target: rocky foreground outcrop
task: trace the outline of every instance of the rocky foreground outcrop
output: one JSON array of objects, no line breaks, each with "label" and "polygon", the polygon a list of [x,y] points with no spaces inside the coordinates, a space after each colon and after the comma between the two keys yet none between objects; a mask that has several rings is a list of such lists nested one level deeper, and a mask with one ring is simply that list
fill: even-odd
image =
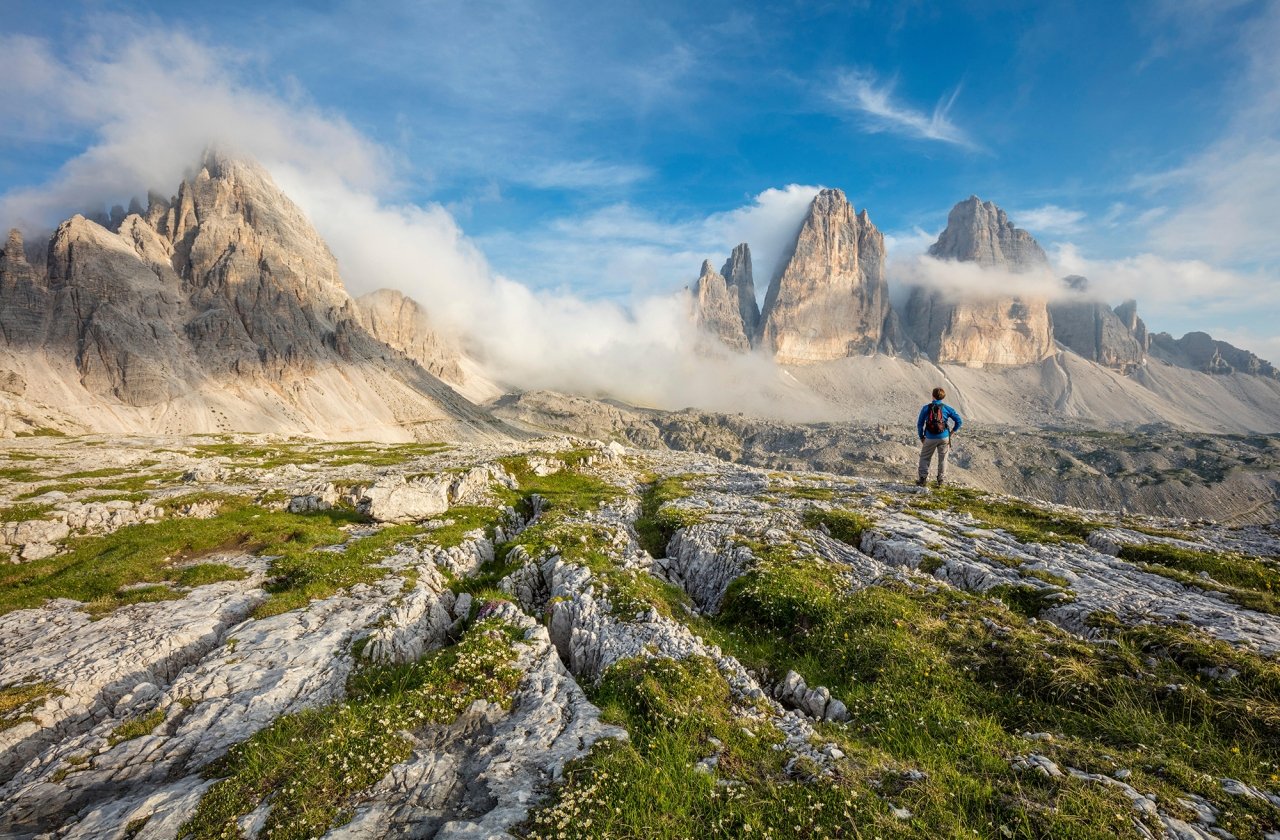
[{"label": "rocky foreground outcrop", "polygon": [[[1237,528],[1126,516],[825,474],[755,470],[701,455],[635,450],[580,440],[442,447],[309,445],[247,438],[221,444],[179,439],[155,454],[149,440],[9,443],[12,456],[48,448],[48,471],[133,462],[152,508],[171,508],[193,495],[174,475],[191,476],[217,510],[177,532],[164,522],[120,522],[96,536],[58,540],[53,556],[0,573],[0,827],[3,837],[615,838],[644,836],[672,824],[685,836],[996,835],[996,824],[1021,826],[1032,837],[1082,831],[1132,838],[1264,837],[1280,829],[1280,802],[1274,775],[1280,618],[1272,587],[1280,537],[1274,527]],[[39,494],[5,509],[6,519],[49,517],[48,507],[108,496],[119,475],[84,476],[73,500]],[[417,487],[413,498],[379,490]]]}]

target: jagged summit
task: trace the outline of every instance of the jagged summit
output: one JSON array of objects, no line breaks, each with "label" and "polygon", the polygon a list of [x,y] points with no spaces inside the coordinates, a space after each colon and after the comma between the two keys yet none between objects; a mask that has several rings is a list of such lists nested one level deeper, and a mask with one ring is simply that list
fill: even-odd
[{"label": "jagged summit", "polygon": [[947,226],[928,252],[932,257],[977,263],[986,267],[996,267],[1014,271],[1023,271],[1049,265],[1046,254],[1029,232],[1014,226],[1003,209],[989,201],[983,201],[974,194],[967,199],[956,204],[949,213]]},{"label": "jagged summit", "polygon": [[737,296],[739,311],[746,336],[751,339],[758,334],[760,322],[760,310],[756,295],[750,250],[747,243],[740,243],[734,249],[722,268],[721,273],[730,289]]},{"label": "jagged summit", "polygon": [[1137,302],[1133,300],[1126,301],[1114,309],[1104,302],[1090,298],[1090,282],[1078,274],[1062,278],[1063,285],[1077,297],[1051,303],[1049,309],[1053,323],[1054,339],[1085,358],[1107,367],[1128,373],[1145,364],[1150,342],[1145,325],[1137,315]]},{"label": "jagged summit", "polygon": [[704,260],[699,277],[694,288],[695,321],[699,329],[714,337],[731,350],[745,353],[750,347],[749,338],[745,330],[739,301],[735,292],[730,289],[725,277],[714,269],[710,260]]},{"label": "jagged summit", "polygon": [[1224,341],[1216,340],[1205,332],[1193,331],[1176,340],[1168,333],[1162,332],[1151,336],[1150,343],[1153,354],[1170,363],[1212,374],[1226,375],[1238,372],[1280,381],[1280,371],[1271,363],[1258,357],[1253,353],[1236,347]]},{"label": "jagged summit", "polygon": [[883,234],[871,223],[867,210],[857,213],[840,189],[824,189],[813,199],[786,264],[770,284],[763,309],[760,343],[784,363],[802,363],[831,360],[878,350],[889,312],[888,290],[884,275],[885,250]]},{"label": "jagged summit", "polygon": [[[1023,365],[1035,363],[1052,354],[1054,347],[1052,327],[1046,300],[1020,294],[1012,287],[1006,297],[977,292],[971,297],[956,300],[930,289],[915,288],[907,300],[906,323],[914,341],[935,361],[980,367],[987,365]],[[1000,207],[972,196],[951,209],[946,227],[927,253],[934,258],[976,263],[984,267],[1023,273],[1048,266],[1047,256],[1029,233],[1014,226]]]},{"label": "jagged summit", "polygon": [[436,425],[459,434],[500,432],[501,426],[444,385],[419,357],[378,337],[344,288],[335,258],[303,212],[279,189],[262,165],[211,149],[169,199],[153,193],[144,212],[127,213],[110,229],[79,214],[62,223],[49,241],[44,278],[21,259],[21,237],[10,236],[0,263],[0,366],[25,380],[46,404],[66,409],[87,428],[176,432],[238,430],[405,436],[407,427]]}]

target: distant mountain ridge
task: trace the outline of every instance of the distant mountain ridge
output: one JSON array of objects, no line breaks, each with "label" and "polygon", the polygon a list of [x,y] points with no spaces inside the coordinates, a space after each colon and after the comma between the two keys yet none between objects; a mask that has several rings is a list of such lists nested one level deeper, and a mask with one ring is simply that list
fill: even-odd
[{"label": "distant mountain ridge", "polygon": [[[62,223],[42,248],[11,231],[0,250],[0,434],[11,435],[45,427],[73,431],[181,434],[238,431],[302,434],[333,439],[481,439],[523,434],[479,404],[502,394],[461,345],[433,322],[430,309],[396,291],[382,290],[353,299],[343,285],[337,262],[315,229],[259,165],[212,151],[169,197],[156,194],[93,220],[77,215]],[[1063,280],[1079,299],[1049,304],[1016,288],[1021,273],[1044,272],[1044,252],[996,206],[973,197],[955,207],[933,253],[937,259],[965,260],[1005,272],[1011,288],[970,302],[919,288],[901,311],[890,302],[885,275],[886,243],[865,209],[857,212],[839,189],[817,195],[781,267],[769,281],[763,308],[758,307],[750,247],[736,246],[718,271],[706,260],[689,299],[701,336],[696,352],[712,355],[760,353],[786,366],[771,373],[785,387],[751,404],[795,418],[891,422],[939,381],[948,384],[963,409],[993,424],[1047,423],[1056,418],[1101,425],[1140,422],[1211,431],[1271,431],[1280,416],[1280,375],[1269,362],[1199,332],[1175,338],[1149,333],[1132,300],[1117,307],[1089,300],[1083,277]],[[748,376],[744,400],[766,385]],[[617,382],[615,397],[628,399],[628,382]]]},{"label": "distant mountain ridge", "polygon": [[[57,419],[59,408],[75,422],[94,430],[199,431],[253,430],[399,439],[414,435],[464,437],[508,434],[506,426],[456,393],[441,378],[463,379],[455,348],[430,330],[426,314],[384,296],[356,302],[345,291],[334,257],[299,209],[281,192],[261,166],[211,151],[171,199],[152,194],[148,207],[114,212],[105,226],[78,215],[62,223],[49,241],[45,265],[30,265],[20,235],[11,231],[0,259],[0,366],[12,396],[22,396],[32,412]],[[416,336],[404,337],[407,322]]]},{"label": "distant mountain ridge", "polygon": [[[1121,374],[1133,373],[1152,357],[1176,366],[1213,374],[1243,373],[1273,379],[1280,378],[1277,368],[1253,354],[1198,332],[1176,339],[1162,333],[1152,336],[1137,313],[1137,301],[1128,300],[1116,308],[1092,298],[1086,277],[1063,278],[1070,295],[1052,303],[1030,290],[1017,289],[1017,275],[1048,270],[1047,255],[1029,232],[1016,227],[1001,207],[972,195],[949,212],[947,226],[927,252],[934,259],[972,263],[1008,276],[1005,292],[952,296],[920,285],[911,289],[901,313],[890,303],[884,275],[886,256],[883,236],[870,220],[867,210],[856,211],[840,189],[823,189],[814,198],[788,256],[770,284],[757,328],[748,316],[731,313],[728,293],[695,294],[695,322],[734,352],[757,348],[783,364],[804,365],[878,353],[908,359],[926,358],[936,364],[1013,367],[1037,364],[1065,349]],[[749,254],[749,245],[743,242],[733,252]]]}]

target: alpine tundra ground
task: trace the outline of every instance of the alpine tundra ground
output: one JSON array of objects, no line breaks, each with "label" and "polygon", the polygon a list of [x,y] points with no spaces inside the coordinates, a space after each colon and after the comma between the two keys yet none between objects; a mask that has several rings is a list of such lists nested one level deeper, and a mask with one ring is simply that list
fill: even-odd
[{"label": "alpine tundra ground", "polygon": [[760,470],[690,453],[641,451],[565,438],[483,446],[338,444],[247,438],[39,437],[4,442],[0,534],[12,564],[0,566],[0,836],[107,838],[357,838],[1280,837],[1280,535],[1273,525],[1239,528],[1075,510],[959,489],[939,491],[835,475]]}]

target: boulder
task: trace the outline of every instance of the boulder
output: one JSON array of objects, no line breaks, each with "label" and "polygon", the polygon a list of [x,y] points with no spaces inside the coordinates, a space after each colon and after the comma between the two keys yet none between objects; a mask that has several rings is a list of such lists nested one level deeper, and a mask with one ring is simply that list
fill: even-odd
[{"label": "boulder", "polygon": [[453,480],[452,476],[446,475],[408,481],[401,475],[380,478],[366,490],[358,506],[361,512],[380,522],[404,523],[419,521],[444,512],[449,508],[449,490]]}]

